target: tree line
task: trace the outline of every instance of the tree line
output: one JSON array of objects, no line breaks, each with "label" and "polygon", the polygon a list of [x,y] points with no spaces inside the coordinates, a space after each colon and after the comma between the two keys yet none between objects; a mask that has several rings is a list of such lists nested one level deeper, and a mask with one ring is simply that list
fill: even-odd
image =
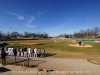
[{"label": "tree line", "polygon": [[11,32],[7,32],[5,33],[1,31],[0,32],[0,40],[11,40],[25,38],[48,38],[48,34],[46,32],[40,33],[41,32],[35,33],[27,32],[27,31],[23,33],[20,33],[16,31]]},{"label": "tree line", "polygon": [[100,28],[99,27],[95,27],[91,29],[82,30],[84,29],[82,29],[77,32],[72,33],[74,34],[62,34],[58,35],[61,37],[72,38],[89,38],[87,39],[96,38],[100,38]]},{"label": "tree line", "polygon": [[[16,39],[20,38],[18,39],[23,38],[50,38],[50,37],[46,32],[40,33],[42,32],[35,33],[27,32],[27,31],[23,33],[20,33],[16,31],[11,32],[7,32],[5,33],[1,31],[0,32],[0,40],[6,40],[4,39],[8,40],[12,39]],[[95,27],[91,29],[89,29],[83,30],[83,29],[77,32],[75,32],[72,34],[66,34],[68,33],[64,34],[61,34],[56,37],[60,37],[71,38],[89,38],[87,39],[92,38],[96,38],[100,37],[100,28],[99,27]]]}]

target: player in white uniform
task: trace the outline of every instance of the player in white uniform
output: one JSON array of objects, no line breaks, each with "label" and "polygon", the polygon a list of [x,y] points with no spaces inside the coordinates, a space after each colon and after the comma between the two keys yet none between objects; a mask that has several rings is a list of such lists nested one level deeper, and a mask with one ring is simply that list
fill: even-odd
[{"label": "player in white uniform", "polygon": [[31,57],[31,48],[29,46],[28,51],[28,57]]},{"label": "player in white uniform", "polygon": [[10,48],[11,52],[11,55],[14,56],[14,51],[13,53],[14,48]]},{"label": "player in white uniform", "polygon": [[20,56],[20,50],[18,46],[17,49],[17,56]]},{"label": "player in white uniform", "polygon": [[8,51],[8,55],[11,55],[11,48],[9,46]]},{"label": "player in white uniform", "polygon": [[37,49],[35,47],[34,52],[34,57],[37,57]]},{"label": "player in white uniform", "polygon": [[23,48],[20,48],[20,51],[22,57],[23,55]]}]

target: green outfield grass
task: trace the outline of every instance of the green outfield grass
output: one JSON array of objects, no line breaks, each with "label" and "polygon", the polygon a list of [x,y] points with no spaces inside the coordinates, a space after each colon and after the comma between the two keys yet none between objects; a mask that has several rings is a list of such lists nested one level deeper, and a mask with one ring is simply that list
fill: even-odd
[{"label": "green outfield grass", "polygon": [[[76,47],[72,47],[67,45],[70,44],[79,44],[77,42],[73,42],[70,40],[57,40],[56,44],[53,40],[28,40],[26,41],[8,41],[7,43],[14,47],[31,47],[33,50],[36,46],[36,48],[45,48],[46,52],[50,52],[55,53],[60,52],[64,54],[68,54],[66,53],[70,52],[74,53],[72,52],[80,53],[84,53],[90,55],[100,55],[100,43],[96,43],[92,42],[90,43],[86,42],[85,44],[88,44],[93,46],[94,47],[84,48],[80,47],[82,48]],[[21,44],[19,43],[23,43],[26,42],[24,43],[29,42],[37,43],[39,44],[34,44],[30,45],[26,44]]]}]

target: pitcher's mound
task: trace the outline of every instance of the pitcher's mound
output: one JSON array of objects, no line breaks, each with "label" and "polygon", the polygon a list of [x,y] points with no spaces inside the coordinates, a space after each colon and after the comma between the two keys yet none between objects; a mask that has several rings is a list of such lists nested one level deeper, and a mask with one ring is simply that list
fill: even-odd
[{"label": "pitcher's mound", "polygon": [[79,44],[68,44],[68,46],[77,47],[94,47],[91,45],[87,45],[87,44],[83,46],[79,46]]}]

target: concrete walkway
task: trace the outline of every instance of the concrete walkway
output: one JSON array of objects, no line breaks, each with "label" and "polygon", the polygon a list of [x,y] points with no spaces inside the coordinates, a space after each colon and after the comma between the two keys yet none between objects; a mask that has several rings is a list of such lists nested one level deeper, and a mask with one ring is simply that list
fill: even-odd
[{"label": "concrete walkway", "polygon": [[[23,75],[100,75],[100,65],[93,64],[88,62],[86,59],[72,59],[56,58],[36,58],[32,57],[31,59],[32,63],[31,61],[30,64],[39,65],[36,67],[31,68],[33,67],[29,68],[27,68],[25,69],[20,66],[10,65],[2,66],[0,63],[0,67],[9,69],[10,71],[5,72],[1,72],[0,75],[19,75],[17,74]],[[41,74],[41,72],[38,72],[38,68],[40,68],[44,70],[45,71]]]}]

